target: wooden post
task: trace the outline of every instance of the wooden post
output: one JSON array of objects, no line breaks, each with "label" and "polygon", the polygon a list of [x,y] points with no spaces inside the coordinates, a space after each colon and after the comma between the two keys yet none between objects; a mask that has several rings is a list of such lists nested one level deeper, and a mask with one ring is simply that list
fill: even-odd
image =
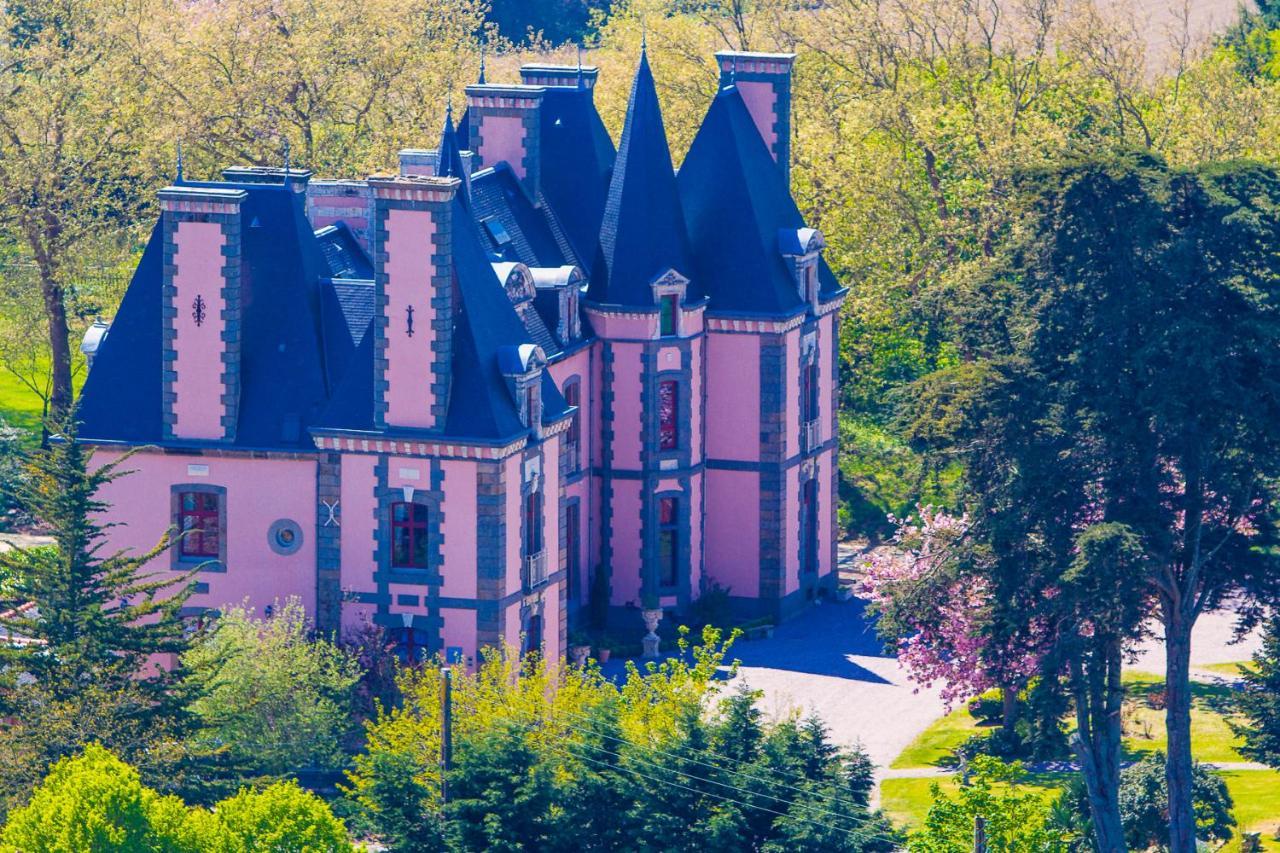
[{"label": "wooden post", "polygon": [[976,816],[974,820],[974,830],[973,853],[987,853],[988,849],[986,834],[986,821],[984,817],[980,816]]},{"label": "wooden post", "polygon": [[452,710],[451,687],[451,669],[446,666],[442,670],[441,711],[441,746],[440,757],[441,779],[441,794],[443,803],[448,803],[448,783],[447,778],[452,766]]}]

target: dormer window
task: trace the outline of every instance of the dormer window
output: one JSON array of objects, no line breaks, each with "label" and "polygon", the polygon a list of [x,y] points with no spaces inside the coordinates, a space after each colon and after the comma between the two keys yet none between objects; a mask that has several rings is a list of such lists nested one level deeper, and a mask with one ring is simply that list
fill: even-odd
[{"label": "dormer window", "polygon": [[501,347],[498,353],[499,367],[506,380],[522,425],[532,431],[537,439],[542,437],[542,410],[541,391],[542,373],[547,361],[542,350],[532,343],[516,346]]},{"label": "dormer window", "polygon": [[658,313],[658,325],[657,332],[659,337],[672,337],[679,336],[681,332],[681,306],[684,300],[689,280],[674,269],[669,269],[650,283]]},{"label": "dormer window", "polygon": [[810,228],[780,229],[778,233],[779,251],[792,268],[799,298],[816,314],[819,301],[819,293],[818,264],[825,241],[820,231]]},{"label": "dormer window", "polygon": [[581,325],[579,304],[582,291],[586,281],[581,269],[570,264],[558,267],[530,267],[529,271],[537,294],[539,310],[548,313],[546,302],[548,292],[554,293],[556,301],[555,334],[561,342],[566,344],[581,338]]},{"label": "dormer window", "polygon": [[660,297],[659,335],[665,337],[677,335],[677,325],[679,298],[676,294],[667,294]]}]

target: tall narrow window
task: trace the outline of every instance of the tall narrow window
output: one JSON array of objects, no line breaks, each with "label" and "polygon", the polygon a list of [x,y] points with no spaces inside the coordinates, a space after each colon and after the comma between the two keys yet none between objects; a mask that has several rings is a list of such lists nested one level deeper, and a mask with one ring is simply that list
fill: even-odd
[{"label": "tall narrow window", "polygon": [[678,578],[679,537],[678,532],[678,498],[660,498],[658,502],[658,556],[659,586],[663,588],[672,588],[676,586]]},{"label": "tall narrow window", "polygon": [[818,368],[816,363],[811,362],[803,366],[801,377],[801,402],[802,422],[807,423],[817,420],[819,416],[819,393]]},{"label": "tall narrow window", "polygon": [[581,582],[580,561],[580,504],[575,503],[566,504],[566,535],[565,539],[567,580],[568,584],[568,596],[571,601],[577,601],[581,594],[580,586]]},{"label": "tall narrow window", "polygon": [[672,336],[677,335],[678,296],[673,294],[660,296],[660,336]]},{"label": "tall narrow window", "polygon": [[216,558],[220,555],[220,521],[219,494],[200,492],[182,492],[179,497],[179,527],[183,534],[179,548],[180,557],[193,559]]},{"label": "tall narrow window", "polygon": [[815,574],[818,569],[818,523],[817,500],[817,479],[808,479],[803,482],[801,490],[801,532],[802,538],[801,547],[802,571]]},{"label": "tall narrow window", "polygon": [[659,449],[664,450],[672,450],[677,449],[679,445],[677,428],[679,393],[678,383],[672,379],[659,382],[658,391],[659,423]]},{"label": "tall narrow window", "polygon": [[542,494],[537,491],[532,491],[524,497],[524,553],[526,557],[536,556],[542,552],[543,548],[542,513]]},{"label": "tall narrow window", "polygon": [[529,616],[525,633],[523,654],[537,653],[541,654],[543,645],[543,622],[541,614],[534,614]]},{"label": "tall narrow window", "polygon": [[566,451],[568,462],[568,472],[573,473],[578,472],[580,465],[580,439],[581,435],[580,420],[580,382],[574,381],[564,385],[563,395],[568,406],[578,408],[573,415],[566,436]]},{"label": "tall narrow window", "polygon": [[428,508],[420,504],[405,502],[395,502],[391,508],[392,550],[392,566],[398,568],[428,568]]}]

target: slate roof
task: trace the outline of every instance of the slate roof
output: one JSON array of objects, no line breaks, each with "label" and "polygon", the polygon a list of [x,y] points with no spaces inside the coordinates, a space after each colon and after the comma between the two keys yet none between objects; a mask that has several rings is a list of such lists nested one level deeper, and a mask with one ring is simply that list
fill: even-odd
[{"label": "slate roof", "polygon": [[589,296],[598,303],[653,307],[654,301],[650,283],[670,267],[693,278],[685,295],[689,303],[701,297],[701,284],[690,274],[694,269],[682,210],[656,90],[646,54],[642,53],[632,88],[601,225],[599,260],[593,265]]},{"label": "slate roof", "polygon": [[613,143],[595,108],[591,92],[583,88],[546,87],[541,106],[541,182],[543,198],[553,211],[580,266],[590,276],[597,257],[600,230],[616,155]]},{"label": "slate roof", "polygon": [[[569,263],[544,214],[534,206],[520,181],[504,160],[490,168],[477,171],[471,178],[471,208],[484,248],[495,260],[518,261],[530,266],[558,266]],[[500,244],[486,224],[489,219],[499,221],[510,239],[510,243]]]},{"label": "slate roof", "polygon": [[[444,436],[496,441],[511,439],[526,431],[498,363],[500,349],[535,342],[510,301],[493,268],[475,228],[459,227],[452,228],[454,292],[460,299],[453,335],[452,380]],[[353,366],[318,425],[321,429],[373,431],[373,335],[366,333],[352,360]],[[544,423],[550,423],[566,414],[567,406],[549,374],[544,372],[542,392]],[[454,200],[453,221],[465,222],[468,214],[461,200]]]},{"label": "slate roof", "polygon": [[[789,265],[781,253],[779,231],[804,229],[805,223],[791,195],[782,170],[778,168],[756,128],[739,91],[732,84],[718,92],[681,167],[677,179],[695,257],[694,279],[700,282],[710,300],[708,311],[757,314],[792,314],[805,308]],[[820,294],[835,296],[840,289],[829,269],[819,269]]]},{"label": "slate roof", "polygon": [[[327,269],[320,246],[305,216],[303,196],[280,184],[256,182],[203,184],[188,182],[192,186],[244,189],[241,282],[242,287],[241,397],[234,447],[296,449],[312,447],[306,429],[327,402],[330,376],[341,375],[347,364],[326,363],[326,357],[342,359],[340,347],[328,353],[320,342],[320,277]],[[159,225],[153,232],[109,335],[98,352],[80,398],[81,436],[87,440],[161,443],[161,300],[163,237]]]}]

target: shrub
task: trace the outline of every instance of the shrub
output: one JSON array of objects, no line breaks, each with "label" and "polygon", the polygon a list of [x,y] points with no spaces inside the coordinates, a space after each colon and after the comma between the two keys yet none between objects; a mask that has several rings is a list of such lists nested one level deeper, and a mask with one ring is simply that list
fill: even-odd
[{"label": "shrub", "polygon": [[[1168,801],[1165,756],[1156,751],[1121,771],[1119,802],[1126,840],[1132,849],[1141,850],[1154,846],[1164,849],[1169,845]],[[1192,794],[1197,826],[1197,838],[1208,841],[1225,841],[1231,837],[1235,820],[1231,812],[1233,804],[1225,782],[1200,763],[1193,765]]]}]

